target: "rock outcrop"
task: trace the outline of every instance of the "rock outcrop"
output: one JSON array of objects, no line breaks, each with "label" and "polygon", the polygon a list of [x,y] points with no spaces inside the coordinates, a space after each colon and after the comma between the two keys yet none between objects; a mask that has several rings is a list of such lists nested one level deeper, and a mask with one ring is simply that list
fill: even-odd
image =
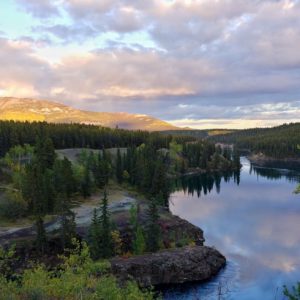
[{"label": "rock outcrop", "polygon": [[226,258],[214,248],[203,246],[188,246],[186,247],[160,251],[156,253],[147,254],[128,258],[115,258],[111,260],[112,272],[121,282],[123,282],[129,279],[134,279],[140,286],[144,287],[171,284],[178,284],[188,282],[208,280],[214,276],[226,265]]}]

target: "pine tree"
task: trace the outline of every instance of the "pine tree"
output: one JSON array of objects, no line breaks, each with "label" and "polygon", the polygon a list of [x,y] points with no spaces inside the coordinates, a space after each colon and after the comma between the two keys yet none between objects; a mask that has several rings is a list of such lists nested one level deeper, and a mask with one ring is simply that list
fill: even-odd
[{"label": "pine tree", "polygon": [[100,208],[100,212],[99,221],[101,236],[100,249],[101,257],[106,258],[107,258],[111,257],[113,252],[112,245],[111,227],[110,216],[108,208],[108,201],[107,192],[105,188],[102,202]]},{"label": "pine tree", "polygon": [[186,170],[186,166],[184,158],[181,159],[180,172],[182,175],[185,174]]},{"label": "pine tree", "polygon": [[42,216],[37,216],[36,219],[36,223],[35,221],[37,235],[36,238],[36,246],[38,251],[43,254],[44,253],[45,253],[47,245],[47,241],[46,232],[44,226],[44,221]]},{"label": "pine tree", "polygon": [[233,165],[235,169],[240,170],[241,166],[240,159],[240,154],[237,148],[235,147],[234,146],[233,153]]},{"label": "pine tree", "polygon": [[139,255],[144,253],[146,248],[144,233],[142,227],[139,225],[138,220],[138,209],[136,205],[132,205],[130,209],[130,222],[133,230],[132,247],[133,252],[135,255]]},{"label": "pine tree", "polygon": [[38,162],[43,169],[50,169],[52,168],[55,161],[56,155],[52,140],[49,138],[41,136],[40,135],[37,139],[35,147],[35,155]]},{"label": "pine tree", "polygon": [[159,250],[160,246],[160,240],[161,232],[160,227],[158,223],[159,217],[158,209],[157,208],[156,201],[153,197],[150,201],[148,210],[148,214],[147,235],[147,247],[148,251],[153,252],[155,252]]},{"label": "pine tree", "polygon": [[57,195],[56,197],[58,202],[57,207],[59,211],[61,223],[60,232],[61,241],[62,249],[71,246],[72,239],[76,236],[76,230],[75,215],[71,209],[71,198],[72,194],[75,190],[75,181],[71,163],[66,157],[62,160],[56,160],[54,164],[54,170],[53,168],[54,176],[55,188]]},{"label": "pine tree", "polygon": [[72,239],[77,236],[76,235],[76,229],[75,214],[70,208],[70,202],[66,194],[64,196],[62,193],[61,198],[61,207],[60,216],[61,220],[60,233],[61,243],[62,249],[64,249],[71,246],[72,244]]},{"label": "pine tree", "polygon": [[119,147],[117,151],[116,166],[116,176],[118,183],[122,183],[123,179],[123,172],[122,159]]},{"label": "pine tree", "polygon": [[97,157],[96,163],[94,171],[94,174],[96,185],[100,189],[104,187],[106,182],[106,177],[104,173],[105,172],[104,167],[104,162],[102,158],[101,152],[100,151]]},{"label": "pine tree", "polygon": [[143,254],[145,252],[146,246],[143,229],[142,228],[139,224],[136,229],[135,238],[133,245],[134,254],[139,255]]},{"label": "pine tree", "polygon": [[89,228],[89,234],[88,238],[89,242],[89,246],[92,258],[95,260],[99,258],[100,258],[100,250],[101,232],[100,228],[99,219],[97,211],[97,209],[94,209],[93,214],[93,216],[91,224]]},{"label": "pine tree", "polygon": [[92,182],[89,167],[87,165],[84,167],[84,171],[83,180],[81,184],[81,189],[82,195],[85,199],[86,198],[90,196],[91,196]]},{"label": "pine tree", "polygon": [[43,218],[47,211],[47,198],[45,180],[45,172],[42,171],[39,165],[36,160],[26,167],[23,180],[23,187],[22,189],[23,197],[28,203],[30,209],[35,217],[36,233],[37,233],[36,240],[36,246],[38,251],[44,253],[46,246],[46,233],[44,227],[44,223]]},{"label": "pine tree", "polygon": [[156,162],[155,171],[152,181],[151,191],[151,195],[154,197],[159,198],[158,200],[163,200],[158,204],[168,206],[168,202],[170,191],[169,181],[168,180],[166,174],[167,176],[166,168],[162,159],[163,158],[158,158],[160,159]]}]

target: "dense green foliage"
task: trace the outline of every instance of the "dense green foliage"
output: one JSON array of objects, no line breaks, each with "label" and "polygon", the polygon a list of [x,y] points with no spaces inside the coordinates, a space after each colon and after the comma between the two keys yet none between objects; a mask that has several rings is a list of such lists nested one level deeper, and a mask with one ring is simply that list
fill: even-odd
[{"label": "dense green foliage", "polygon": [[52,271],[47,270],[45,266],[41,265],[36,265],[31,269],[26,269],[23,273],[18,276],[6,276],[7,273],[2,272],[1,267],[9,265],[13,251],[5,252],[0,247],[0,258],[2,258],[0,265],[0,291],[1,299],[6,300],[21,300],[25,299],[46,300],[55,300],[64,299],[73,300],[77,299],[98,300],[130,300],[134,299],[139,300],[149,300],[154,299],[154,295],[152,291],[147,290],[143,291],[138,288],[137,284],[133,282],[129,282],[122,287],[119,286],[115,278],[109,273],[110,269],[109,263],[104,261],[100,262],[96,262],[92,261],[88,248],[84,242],[83,244],[75,243],[75,249],[67,256],[61,256],[62,264],[58,266]]},{"label": "dense green foliage", "polygon": [[[53,142],[55,149],[78,148],[87,148],[96,149],[120,147],[131,147],[138,146],[147,141],[150,141],[156,149],[161,148],[167,148],[172,139],[172,135],[164,135],[153,132],[153,133],[145,131],[134,131],[119,129],[113,129],[91,125],[75,124],[57,124],[41,122],[35,122],[31,123],[27,122],[0,121],[0,157],[4,155],[8,150],[14,146],[29,144],[34,146],[37,136],[48,136]],[[178,137],[177,139],[182,141],[194,139],[190,137]]]},{"label": "dense green foliage", "polygon": [[168,166],[168,153],[164,153],[156,150],[152,144],[143,144],[135,148],[129,148],[124,156],[118,159],[121,169],[122,170],[117,169],[116,177],[118,178],[118,173],[125,174],[123,178],[124,182],[126,180],[129,184],[136,187],[147,196],[152,196],[156,197],[160,196],[161,200],[161,204],[166,204],[169,196],[169,183],[167,178]]},{"label": "dense green foliage", "polygon": [[147,247],[148,251],[153,252],[157,251],[160,249],[160,245],[161,237],[160,227],[158,223],[159,217],[156,200],[152,198],[149,203],[148,214],[147,235]]},{"label": "dense green foliage", "polygon": [[98,216],[98,211],[95,208],[92,222],[90,228],[89,237],[89,241],[92,255],[93,259],[106,258],[113,256],[113,251],[112,230],[111,225],[110,214],[108,208],[108,202],[107,193],[104,189],[104,194],[101,203]]},{"label": "dense green foliage", "polygon": [[238,148],[243,149],[247,149],[253,152],[257,153],[261,152],[266,155],[276,158],[295,157],[300,157],[300,151],[299,147],[300,143],[300,123],[292,123],[290,124],[285,124],[277,127],[269,128],[257,128],[253,129],[241,130],[223,135],[217,135],[210,138],[212,141],[230,144],[236,144]]},{"label": "dense green foliage", "polygon": [[240,160],[239,153],[234,149],[229,148],[225,147],[226,148],[217,147],[213,144],[206,141],[201,141],[197,142],[189,143],[183,145],[183,151],[182,149],[183,156],[186,160],[185,168],[200,168],[204,170],[225,171],[236,170],[240,170]]},{"label": "dense green foliage", "polygon": [[144,253],[146,249],[146,244],[144,235],[144,231],[142,227],[139,222],[138,215],[138,208],[136,205],[132,205],[131,209],[130,210],[130,222],[132,227],[133,233],[132,250],[135,255],[139,255]]}]

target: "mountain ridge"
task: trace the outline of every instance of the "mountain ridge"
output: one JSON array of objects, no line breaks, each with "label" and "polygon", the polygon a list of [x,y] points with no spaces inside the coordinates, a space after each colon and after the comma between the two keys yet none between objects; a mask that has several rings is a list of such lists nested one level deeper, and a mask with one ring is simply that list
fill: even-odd
[{"label": "mountain ridge", "polygon": [[29,121],[45,121],[51,123],[76,123],[96,125],[107,127],[117,127],[126,129],[137,130],[159,131],[170,130],[175,130],[179,128],[167,122],[145,114],[132,114],[124,112],[96,112],[77,109],[67,105],[58,102],[41,99],[26,98],[6,97],[0,97],[0,120]]}]

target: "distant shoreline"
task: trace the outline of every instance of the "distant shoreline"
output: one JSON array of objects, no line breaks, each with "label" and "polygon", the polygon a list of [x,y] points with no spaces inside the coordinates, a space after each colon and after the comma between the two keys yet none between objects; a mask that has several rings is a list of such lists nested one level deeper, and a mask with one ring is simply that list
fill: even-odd
[{"label": "distant shoreline", "polygon": [[277,161],[286,162],[299,162],[300,164],[300,156],[299,158],[295,157],[277,158],[272,157],[264,155],[265,154],[251,154],[246,157],[251,161],[256,162]]},{"label": "distant shoreline", "polygon": [[295,157],[291,158],[275,158],[267,156],[263,154],[251,154],[246,156],[247,158],[252,163],[262,167],[272,167],[286,169],[286,168],[295,170],[300,171],[300,156],[299,158]]}]

